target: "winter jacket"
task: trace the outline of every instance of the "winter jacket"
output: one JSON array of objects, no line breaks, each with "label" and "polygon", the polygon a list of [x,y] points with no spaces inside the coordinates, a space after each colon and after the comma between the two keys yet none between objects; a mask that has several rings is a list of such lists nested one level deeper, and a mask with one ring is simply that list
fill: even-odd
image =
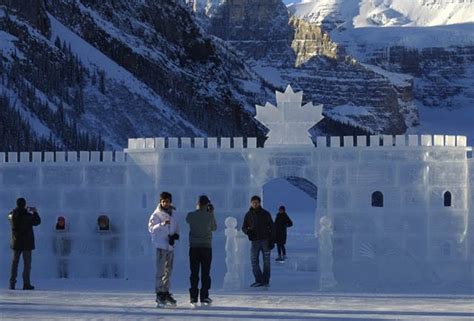
[{"label": "winter jacket", "polygon": [[256,209],[250,208],[248,212],[246,213],[242,227],[242,231],[247,235],[250,241],[263,240],[268,240],[273,241],[274,233],[274,224],[270,213],[261,207]]},{"label": "winter jacket", "polygon": [[[156,248],[170,251],[174,250],[174,246],[169,244],[169,235],[179,234],[179,227],[177,215],[170,210],[171,215],[162,209],[161,206],[158,206],[149,219],[148,228],[152,238],[152,242]],[[165,224],[166,219],[170,221],[170,224]]]},{"label": "winter jacket", "polygon": [[11,248],[15,250],[35,250],[35,241],[33,229],[33,226],[37,226],[41,224],[41,219],[37,211],[33,213],[28,212],[26,208],[20,208],[16,207],[9,215],[9,217],[11,224],[12,233],[11,244]]},{"label": "winter jacket", "polygon": [[216,230],[217,226],[214,213],[210,212],[206,208],[202,208],[187,214],[186,221],[190,225],[189,237],[190,247],[199,247],[212,248],[212,232]]},{"label": "winter jacket", "polygon": [[286,212],[282,213],[277,213],[275,221],[275,243],[280,244],[285,244],[287,239],[287,228],[293,226],[293,222],[292,221],[289,217]]}]

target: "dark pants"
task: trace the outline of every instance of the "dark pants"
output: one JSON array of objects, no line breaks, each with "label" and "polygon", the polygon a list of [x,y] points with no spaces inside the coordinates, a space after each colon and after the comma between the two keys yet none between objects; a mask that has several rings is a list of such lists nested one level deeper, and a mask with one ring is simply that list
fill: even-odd
[{"label": "dark pants", "polygon": [[18,267],[21,254],[23,254],[23,260],[24,264],[23,273],[23,284],[25,285],[29,285],[31,284],[30,280],[30,276],[32,257],[32,251],[30,250],[13,250],[12,262],[11,269],[10,283],[14,284],[16,282],[18,271]]},{"label": "dark pants", "polygon": [[286,256],[286,249],[284,244],[277,244],[278,255],[279,257]]},{"label": "dark pants", "polygon": [[[251,246],[251,263],[255,280],[255,282],[261,283],[268,284],[270,279],[270,253],[269,240],[258,240],[256,241],[252,241]],[[263,259],[263,274],[260,267],[259,262],[259,255],[262,251]]]},{"label": "dark pants", "polygon": [[198,286],[199,282],[199,272],[201,269],[201,282],[200,299],[201,301],[209,297],[209,290],[211,287],[211,280],[210,273],[212,257],[212,249],[203,247],[190,247],[189,253],[190,263],[190,271],[191,269],[190,281],[191,287],[189,288],[191,300],[197,300],[199,292]]}]

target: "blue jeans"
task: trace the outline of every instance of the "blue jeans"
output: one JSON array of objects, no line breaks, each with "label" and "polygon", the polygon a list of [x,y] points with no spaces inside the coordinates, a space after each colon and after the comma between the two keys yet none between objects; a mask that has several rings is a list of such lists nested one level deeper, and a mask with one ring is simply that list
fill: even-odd
[{"label": "blue jeans", "polygon": [[[269,240],[259,240],[251,242],[251,262],[253,273],[255,278],[255,282],[261,283],[268,284],[270,279],[270,253]],[[263,255],[263,274],[260,267],[259,262],[259,255],[261,251]]]}]

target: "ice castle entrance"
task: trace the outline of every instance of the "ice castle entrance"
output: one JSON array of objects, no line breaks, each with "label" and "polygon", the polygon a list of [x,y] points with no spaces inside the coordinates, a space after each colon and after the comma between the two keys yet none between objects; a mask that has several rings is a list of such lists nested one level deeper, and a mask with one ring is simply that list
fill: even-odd
[{"label": "ice castle entrance", "polygon": [[[304,178],[296,177],[274,178],[262,186],[262,193],[263,207],[271,213],[275,221],[280,206],[285,206],[286,212],[292,221],[294,225],[287,229],[287,241],[286,245],[287,255],[287,260],[283,266],[286,270],[299,271],[317,271],[318,245],[315,233],[319,220],[319,216],[317,212],[317,187],[312,183]],[[277,253],[276,248],[273,256],[276,257]]]}]

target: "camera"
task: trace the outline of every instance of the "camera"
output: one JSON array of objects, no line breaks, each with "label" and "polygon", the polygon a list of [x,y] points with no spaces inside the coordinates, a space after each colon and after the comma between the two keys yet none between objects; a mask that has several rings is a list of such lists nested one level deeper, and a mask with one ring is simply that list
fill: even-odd
[{"label": "camera", "polygon": [[213,212],[214,211],[214,207],[212,203],[209,203],[207,206],[207,211],[209,212]]},{"label": "camera", "polygon": [[168,235],[168,241],[169,245],[174,246],[176,240],[179,240],[179,234],[175,233],[171,235]]}]

